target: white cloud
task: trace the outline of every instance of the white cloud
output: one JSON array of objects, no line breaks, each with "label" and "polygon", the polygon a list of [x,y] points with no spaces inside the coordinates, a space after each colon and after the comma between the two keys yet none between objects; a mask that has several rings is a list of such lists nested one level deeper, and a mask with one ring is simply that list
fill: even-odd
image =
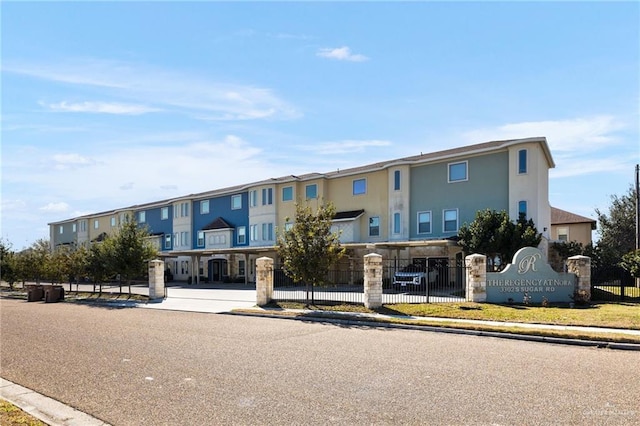
[{"label": "white cloud", "polygon": [[381,140],[343,140],[345,141],[326,142],[312,145],[298,146],[297,148],[304,151],[312,151],[319,155],[338,154],[361,152],[364,152],[367,148],[374,147],[383,147],[390,146],[392,142]]},{"label": "white cloud", "polygon": [[44,106],[54,111],[63,112],[97,113],[132,115],[139,115],[147,113],[160,111],[160,109],[142,105],[118,103],[98,102],[88,102],[72,103],[63,101],[55,104],[46,104],[40,103]]},{"label": "white cloud", "polygon": [[319,49],[316,55],[320,57],[337,60],[356,62],[363,62],[369,60],[367,56],[360,54],[356,54],[352,53],[349,47],[345,46],[337,48],[323,48]]},{"label": "white cloud", "polygon": [[61,213],[69,211],[69,206],[67,203],[63,202],[51,202],[46,205],[39,208],[39,210],[51,213]]},{"label": "white cloud", "polygon": [[493,140],[512,139],[541,136],[546,136],[552,151],[573,151],[578,150],[582,151],[600,149],[607,145],[619,144],[620,140],[616,137],[615,132],[624,129],[626,125],[614,117],[606,115],[587,117],[563,120],[552,120],[533,122],[510,123],[493,128],[478,129],[466,133],[462,136],[470,143],[475,143]]},{"label": "white cloud", "polygon": [[84,167],[96,164],[94,160],[87,158],[75,153],[70,154],[57,154],[53,155],[53,165],[55,169],[60,170],[71,169],[75,169],[79,167]]},{"label": "white cloud", "polygon": [[299,111],[268,88],[211,80],[210,78],[178,71],[158,69],[147,65],[92,59],[71,60],[66,63],[3,65],[3,71],[25,75],[44,80],[76,85],[80,89],[87,86],[116,101],[110,102],[87,102],[73,103],[63,102],[49,105],[53,110],[118,114],[141,114],[158,110],[175,111],[202,119],[217,120],[291,119],[302,116]]},{"label": "white cloud", "polygon": [[550,171],[550,178],[566,178],[601,173],[613,173],[624,169],[624,164],[631,161],[626,158],[620,158],[619,152],[612,149],[613,146],[623,144],[624,138],[617,134],[627,128],[627,124],[613,116],[605,115],[589,117],[584,117],[562,120],[550,120],[534,122],[511,123],[493,128],[486,128],[470,131],[463,134],[463,139],[468,143],[478,143],[486,141],[544,136],[546,137],[557,167]]}]

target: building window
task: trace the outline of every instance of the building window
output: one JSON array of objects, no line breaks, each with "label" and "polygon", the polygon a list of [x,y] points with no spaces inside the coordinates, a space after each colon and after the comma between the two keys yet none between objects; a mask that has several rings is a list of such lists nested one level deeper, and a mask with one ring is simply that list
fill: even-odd
[{"label": "building window", "polygon": [[399,170],[395,170],[397,171],[394,171],[394,190],[400,190],[401,186],[400,181],[401,183],[400,177],[401,179],[401,173]]},{"label": "building window", "polygon": [[167,249],[171,249],[171,234],[165,234],[164,237],[164,248]]},{"label": "building window", "polygon": [[400,234],[401,230],[401,217],[400,213],[397,212],[393,214],[393,233],[396,234]]},{"label": "building window", "polygon": [[448,182],[453,182],[468,181],[468,161],[463,161],[465,162],[453,163],[448,164]]},{"label": "building window", "polygon": [[204,200],[200,201],[200,213],[203,214],[208,214],[210,211],[210,201],[208,200]]},{"label": "building window", "polygon": [[245,272],[246,264],[244,260],[239,260],[238,263],[238,276],[245,276]]},{"label": "building window", "polygon": [[189,203],[187,202],[185,202],[180,204],[180,216],[183,217],[188,217],[189,215]]},{"label": "building window", "polygon": [[204,247],[205,243],[205,238],[204,231],[198,231],[197,236],[197,246],[200,247]]},{"label": "building window", "polygon": [[95,230],[99,229],[99,220],[94,220],[94,229],[97,229]]},{"label": "building window", "polygon": [[189,246],[189,233],[187,232],[181,232],[180,235],[180,244],[182,247],[186,247]]},{"label": "building window", "polygon": [[290,222],[286,222],[284,226],[284,230],[285,232],[289,231],[293,228],[294,224]]},{"label": "building window", "polygon": [[523,149],[518,151],[518,172],[519,174],[523,174],[527,173],[527,149]]},{"label": "building window", "polygon": [[273,240],[273,224],[271,223],[266,223],[262,224],[262,239],[265,241],[269,241]]},{"label": "building window", "polygon": [[353,181],[353,195],[361,195],[366,193],[366,179],[358,179]]},{"label": "building window", "polygon": [[431,228],[431,224],[432,220],[431,217],[431,213],[430,211],[427,211],[423,212],[418,212],[418,232],[419,234],[430,233],[432,232]]},{"label": "building window", "polygon": [[164,207],[162,208],[161,209],[161,220],[167,220],[169,217],[169,209],[168,207]]},{"label": "building window", "polygon": [[558,240],[566,242],[569,241],[568,232],[568,228],[558,228]]},{"label": "building window", "polygon": [[72,226],[72,232],[75,233],[77,229],[76,224],[77,223],[73,223]]},{"label": "building window", "polygon": [[238,195],[233,195],[231,198],[231,209],[234,210],[241,209],[242,207],[242,198],[240,194],[236,194]]},{"label": "building window", "polygon": [[240,244],[245,244],[246,242],[246,227],[242,226],[237,228],[237,243]]},{"label": "building window", "polygon": [[[145,223],[146,221],[146,211],[142,211],[138,213],[138,222],[141,223]],[[114,226],[113,224],[112,226]]]},{"label": "building window", "polygon": [[451,209],[449,210],[444,210],[443,214],[444,218],[444,232],[456,232],[458,229],[458,213],[457,209]]},{"label": "building window", "polygon": [[519,219],[521,217],[527,218],[527,201],[519,201],[518,206]]},{"label": "building window", "polygon": [[293,199],[293,187],[291,186],[287,186],[289,187],[283,187],[282,190],[282,201],[292,201]]},{"label": "building window", "polygon": [[249,206],[252,207],[256,207],[257,205],[257,190],[253,190],[249,192]]},{"label": "building window", "polygon": [[305,189],[306,200],[307,199],[313,199],[317,198],[317,184],[313,184],[311,185],[307,185]]},{"label": "building window", "polygon": [[80,220],[80,232],[86,232],[87,230],[87,222],[86,220],[82,220],[81,222]]},{"label": "building window", "polygon": [[251,225],[250,226],[250,241],[257,241],[258,239],[258,232],[257,225],[253,224]]},{"label": "building window", "polygon": [[64,230],[63,229],[63,225],[60,225],[59,228],[59,234],[63,234]]},{"label": "building window", "polygon": [[111,227],[115,227],[116,225],[116,219],[115,217],[111,217],[110,220]]},{"label": "building window", "polygon": [[379,217],[370,217],[369,220],[369,236],[379,236],[380,234]]},{"label": "building window", "polygon": [[272,205],[273,203],[273,189],[271,188],[265,188],[263,189],[262,190],[262,205]]}]

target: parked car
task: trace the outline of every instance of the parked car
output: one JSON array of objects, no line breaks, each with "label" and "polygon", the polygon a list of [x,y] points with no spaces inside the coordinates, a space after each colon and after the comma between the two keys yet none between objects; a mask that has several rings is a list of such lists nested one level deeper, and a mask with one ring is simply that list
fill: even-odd
[{"label": "parked car", "polygon": [[424,267],[420,265],[413,264],[404,268],[400,271],[394,274],[393,285],[394,288],[402,290],[413,289],[426,289],[427,279],[430,284],[432,284],[436,282],[438,274],[436,270],[432,269],[427,273]]}]

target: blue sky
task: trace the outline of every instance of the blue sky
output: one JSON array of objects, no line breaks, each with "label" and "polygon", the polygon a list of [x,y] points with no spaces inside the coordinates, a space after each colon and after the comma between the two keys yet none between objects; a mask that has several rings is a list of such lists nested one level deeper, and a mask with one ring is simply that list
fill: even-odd
[{"label": "blue sky", "polygon": [[638,2],[470,2],[343,3],[299,2],[143,2],[32,2],[1,2],[2,70],[2,235],[17,250],[49,235],[47,222],[284,175],[321,172],[498,139],[546,136],[557,166],[550,173],[550,204],[590,218],[596,208],[607,211],[611,194],[623,195],[634,180],[634,165],[640,161],[639,99],[640,6]]}]

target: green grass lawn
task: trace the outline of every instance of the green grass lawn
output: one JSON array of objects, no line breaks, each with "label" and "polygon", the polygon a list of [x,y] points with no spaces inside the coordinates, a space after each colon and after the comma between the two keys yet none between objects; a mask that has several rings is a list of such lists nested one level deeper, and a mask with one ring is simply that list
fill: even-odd
[{"label": "green grass lawn", "polygon": [[[311,306],[310,309],[329,311],[364,312],[394,315],[403,315],[425,317],[437,317],[457,319],[492,320],[496,321],[530,323],[606,327],[640,330],[640,305],[631,303],[601,303],[571,308],[567,306],[553,306],[545,307],[539,306],[503,305],[484,303],[463,302],[463,303],[402,304],[386,305],[375,311],[370,310],[361,305],[340,304]],[[305,309],[304,303],[288,302],[275,302],[270,306],[293,309]]]}]

